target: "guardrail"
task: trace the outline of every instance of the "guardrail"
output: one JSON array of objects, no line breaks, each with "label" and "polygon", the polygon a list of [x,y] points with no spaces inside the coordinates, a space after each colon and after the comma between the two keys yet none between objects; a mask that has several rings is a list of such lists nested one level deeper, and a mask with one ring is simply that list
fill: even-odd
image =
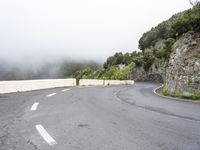
[{"label": "guardrail", "polygon": [[76,79],[72,79],[74,78],[70,79],[53,79],[35,80],[27,80],[9,81],[0,81],[0,93],[7,93],[18,92],[27,91],[36,90],[52,88],[60,87],[71,86],[76,86]]},{"label": "guardrail", "polygon": [[[76,79],[72,78],[73,79],[51,79],[33,80],[26,80],[8,81],[0,81],[0,94],[6,93],[19,92],[36,90],[53,88],[60,87],[70,86],[70,87],[78,85],[76,83]],[[79,85],[82,86],[102,86],[115,85],[119,85],[134,84],[134,81],[132,80],[105,80],[87,79],[80,79],[79,81]]]},{"label": "guardrail", "polygon": [[104,80],[88,79],[80,79],[79,81],[79,85],[82,86],[100,86],[115,85],[123,85],[130,84],[134,84],[134,81],[132,80]]},{"label": "guardrail", "polygon": [[79,82],[79,86],[100,86],[104,85],[104,80],[90,79],[80,79]]},{"label": "guardrail", "polygon": [[133,85],[134,83],[134,81],[132,80],[105,80],[105,85]]}]

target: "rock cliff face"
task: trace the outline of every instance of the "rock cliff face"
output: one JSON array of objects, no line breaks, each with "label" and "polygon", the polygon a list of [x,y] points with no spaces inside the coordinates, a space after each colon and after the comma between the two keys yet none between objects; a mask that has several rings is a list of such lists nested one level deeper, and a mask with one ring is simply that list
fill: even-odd
[{"label": "rock cliff face", "polygon": [[130,78],[136,81],[151,81],[160,82],[164,82],[166,77],[166,68],[168,63],[163,59],[159,60],[160,59],[156,59],[149,69],[147,70],[149,71],[145,71],[144,68],[145,67],[138,67],[134,68],[130,76]]},{"label": "rock cliff face", "polygon": [[175,44],[175,46],[171,55],[168,66],[166,69],[165,85],[165,89],[173,93],[181,93],[185,92],[194,93],[199,93],[200,91],[200,33],[188,33],[181,37]]},{"label": "rock cliff face", "polygon": [[[200,33],[197,33],[189,32],[185,34],[175,42],[172,48],[172,51],[169,60],[163,59],[155,59],[153,64],[151,66],[146,72],[143,68],[143,67],[134,68],[131,74],[131,78],[137,81],[156,81],[163,82],[164,84],[164,88],[168,91],[172,93],[200,93]],[[150,50],[154,49],[157,45],[156,43],[155,47],[151,47]],[[163,45],[160,42],[159,40],[159,44],[159,45]]]}]

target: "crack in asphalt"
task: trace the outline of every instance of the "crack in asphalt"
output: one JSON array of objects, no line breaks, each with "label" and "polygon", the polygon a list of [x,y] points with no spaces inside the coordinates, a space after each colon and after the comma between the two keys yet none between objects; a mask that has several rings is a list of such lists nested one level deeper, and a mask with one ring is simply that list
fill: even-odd
[{"label": "crack in asphalt", "polygon": [[6,141],[8,137],[8,135],[6,133],[4,136],[3,134],[0,138],[0,147],[3,147],[4,146]]},{"label": "crack in asphalt", "polygon": [[2,126],[2,128],[0,125],[0,129],[4,132],[3,133],[0,137],[0,148],[3,147],[5,147],[7,144],[9,137],[10,133],[9,135],[9,127],[13,125],[13,121],[12,123],[11,121],[7,123]]},{"label": "crack in asphalt", "polygon": [[31,145],[32,147],[33,145],[34,150],[40,150],[36,144],[35,144],[29,139],[27,142],[27,144]]}]

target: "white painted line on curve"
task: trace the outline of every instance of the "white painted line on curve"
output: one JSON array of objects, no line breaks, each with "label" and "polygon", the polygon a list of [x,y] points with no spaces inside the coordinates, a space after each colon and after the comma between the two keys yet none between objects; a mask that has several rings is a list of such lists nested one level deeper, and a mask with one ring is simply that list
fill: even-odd
[{"label": "white painted line on curve", "polygon": [[65,92],[71,90],[69,89],[64,89],[60,92]]},{"label": "white painted line on curve", "polygon": [[160,84],[162,85],[158,87],[153,90],[154,94],[161,96],[157,93],[157,90],[163,87],[164,85],[165,84]]},{"label": "white painted line on curve", "polygon": [[39,133],[46,142],[51,146],[58,144],[57,143],[48,133],[44,128],[42,125],[36,125],[36,128]]},{"label": "white painted line on curve", "polygon": [[49,97],[56,95],[56,93],[53,93],[48,95],[46,96]]},{"label": "white painted line on curve", "polygon": [[158,96],[169,99],[180,101],[189,102],[196,103],[200,103],[200,101],[197,101],[188,99],[184,99],[177,97],[172,97],[163,95],[158,93],[157,90],[158,90],[164,86],[164,84],[162,84],[162,85],[154,89],[153,92],[155,94]]},{"label": "white painted line on curve", "polygon": [[40,103],[36,102],[32,105],[31,110],[32,111],[38,110],[37,109],[37,108],[39,104]]}]

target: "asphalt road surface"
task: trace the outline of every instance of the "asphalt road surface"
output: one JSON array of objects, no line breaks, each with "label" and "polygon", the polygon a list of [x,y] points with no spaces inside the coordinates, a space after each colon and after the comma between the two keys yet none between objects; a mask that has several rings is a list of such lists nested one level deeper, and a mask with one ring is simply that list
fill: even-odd
[{"label": "asphalt road surface", "polygon": [[6,94],[0,95],[0,150],[200,150],[200,103],[180,101],[159,97],[153,93],[153,89],[159,86],[158,84],[148,83],[137,83],[130,86],[91,87],[85,88],[58,88],[52,89],[18,93]]}]

